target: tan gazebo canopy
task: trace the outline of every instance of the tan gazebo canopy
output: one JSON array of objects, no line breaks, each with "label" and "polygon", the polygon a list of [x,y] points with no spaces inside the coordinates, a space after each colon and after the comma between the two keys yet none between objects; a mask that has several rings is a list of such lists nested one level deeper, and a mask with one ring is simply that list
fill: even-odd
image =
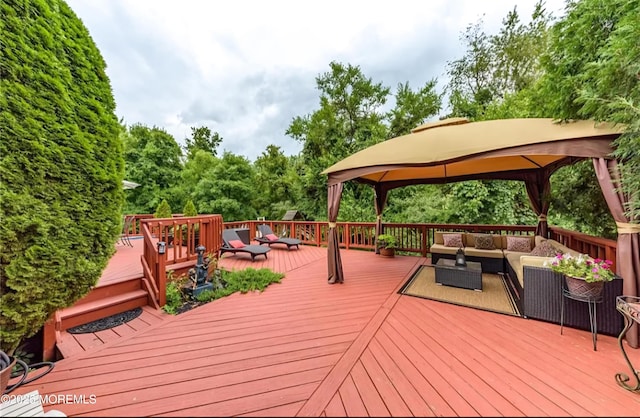
[{"label": "tan gazebo canopy", "polygon": [[[615,159],[611,155],[613,148],[612,141],[623,133],[623,128],[588,120],[561,122],[543,118],[511,119],[470,122],[465,118],[454,118],[426,124],[413,129],[411,133],[382,142],[354,154],[326,169],[323,173],[328,175],[329,252],[329,284],[344,281],[335,227],[337,219],[343,183],[350,180],[372,185],[376,195],[377,235],[381,230],[381,216],[389,190],[406,185],[447,183],[467,180],[488,179],[519,180],[524,181],[533,208],[539,221],[536,233],[547,237],[546,217],[549,207],[550,175],[559,168],[587,158],[592,159],[601,188],[618,227],[618,273],[624,280],[624,294],[637,296],[640,285],[640,225],[631,223],[624,215],[625,196],[617,192],[615,186],[620,176]],[[637,347],[637,333],[633,333],[630,343]]]},{"label": "tan gazebo canopy", "polygon": [[621,133],[607,125],[597,126],[591,121],[580,121],[568,123],[555,123],[550,119],[515,119],[486,121],[469,123],[466,118],[456,118],[426,124],[413,129],[412,133],[382,142],[352,155],[326,169],[323,173],[329,175],[329,185],[350,180],[373,184],[384,184],[387,190],[404,185],[423,183],[442,183],[473,179],[506,179],[523,180],[529,172],[552,171],[583,158],[606,157],[612,152],[611,141]]}]

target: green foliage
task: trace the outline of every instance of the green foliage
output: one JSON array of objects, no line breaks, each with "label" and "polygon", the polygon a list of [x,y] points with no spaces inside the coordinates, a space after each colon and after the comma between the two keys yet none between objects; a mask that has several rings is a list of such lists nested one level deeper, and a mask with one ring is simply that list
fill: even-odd
[{"label": "green foliage", "polygon": [[410,133],[411,129],[415,128],[424,122],[429,117],[436,114],[440,110],[441,102],[441,96],[434,92],[438,80],[435,79],[428,82],[417,92],[413,92],[410,88],[408,83],[398,84],[397,91],[395,96],[396,106],[388,113],[389,127],[387,134],[387,138],[392,138]]},{"label": "green foliage", "polygon": [[[16,348],[13,354],[13,357],[24,362],[28,365],[29,365],[34,362],[33,361],[35,356],[35,353],[31,352],[25,350],[25,346],[24,344],[17,348]],[[18,365],[14,366],[14,372],[18,371],[22,372],[22,370],[15,370],[19,367],[17,366]]]},{"label": "green foliage", "polygon": [[[625,209],[629,218],[636,221],[640,220],[640,196],[637,192],[640,188],[640,134],[640,83],[637,78],[640,71],[640,26],[637,21],[640,8],[640,0],[613,0],[604,2],[599,0],[584,0],[567,4],[567,16],[554,26],[549,50],[544,61],[546,73],[541,79],[537,93],[549,113],[556,117],[566,119],[576,118],[602,120],[627,124],[627,133],[617,139],[615,155],[623,161],[623,181],[620,186],[630,199],[630,203]],[[583,205],[573,207],[573,214],[577,215],[578,219],[602,212],[599,205],[594,212],[586,198]],[[576,186],[572,188],[577,191],[584,180],[576,175]]]},{"label": "green foliage", "polygon": [[208,127],[191,127],[192,138],[186,138],[185,141],[186,145],[185,150],[187,153],[187,160],[190,160],[194,158],[197,151],[201,150],[215,157],[217,154],[217,149],[223,139],[217,132],[212,133]]},{"label": "green foliage", "polygon": [[287,209],[295,207],[301,196],[301,192],[300,179],[294,167],[294,160],[285,156],[280,147],[273,145],[268,145],[265,151],[258,157],[254,163],[256,175],[256,192],[253,204],[259,215],[264,216],[268,219],[281,219]]},{"label": "green foliage", "polygon": [[191,217],[199,215],[194,204],[192,200],[190,198],[185,205],[183,209],[183,216],[187,217]]},{"label": "green foliage", "polygon": [[384,248],[393,249],[397,248],[398,243],[396,237],[392,235],[388,234],[381,234],[377,236],[376,244],[378,248]]},{"label": "green foliage", "polygon": [[135,124],[121,134],[124,142],[127,179],[140,184],[137,188],[127,191],[127,208],[129,213],[152,213],[160,203],[162,199],[166,199],[171,207],[180,208],[186,199],[186,195],[180,180],[180,174],[183,168],[181,148],[172,136],[162,129],[156,127],[150,128],[140,124]]},{"label": "green foliage", "polygon": [[[436,81],[432,80],[417,92],[413,92],[407,83],[398,85],[395,108],[388,112],[382,112],[390,94],[390,89],[366,77],[360,67],[331,62],[330,71],[320,75],[316,79],[317,88],[320,93],[320,108],[309,115],[295,117],[286,133],[303,144],[300,161],[296,168],[300,176],[303,195],[297,207],[312,218],[326,219],[327,191],[326,177],[320,172],[338,161],[358,151],[387,139],[396,134],[407,134],[409,130],[435,114],[440,106],[440,97],[434,92]],[[357,203],[353,208],[355,214],[372,200],[365,200],[370,194],[370,187],[348,182],[345,186],[345,195],[350,192]]]},{"label": "green foliage", "polygon": [[35,334],[54,311],[72,305],[95,285],[114,250],[114,244],[119,234],[123,195],[124,164],[114,101],[104,61],[85,27],[63,0],[5,0],[0,3],[0,138],[0,311],[0,344],[3,351],[12,353],[22,340]]},{"label": "green foliage", "polygon": [[155,219],[156,218],[172,218],[172,211],[170,206],[166,199],[163,199],[161,203],[158,206],[154,214]]},{"label": "green foliage", "polygon": [[[194,204],[190,198],[185,205],[183,209],[183,216],[187,217],[191,217],[198,216],[198,213]],[[181,228],[183,237],[186,237],[188,232],[188,226],[184,224]],[[198,234],[200,225],[201,224],[197,223],[193,225],[193,232]]]},{"label": "green foliage", "polygon": [[227,283],[226,288],[230,290],[232,294],[236,292],[246,293],[252,291],[262,291],[268,286],[273,283],[279,283],[284,276],[284,273],[274,272],[267,268],[256,269],[252,268],[245,268],[247,269],[228,272],[224,275],[224,279]]},{"label": "green foliage", "polygon": [[[283,273],[274,272],[267,268],[256,269],[252,268],[247,268],[242,270],[226,271],[222,271],[222,280],[224,287],[211,290],[205,290],[196,296],[196,301],[202,303],[206,303],[229,295],[237,292],[246,293],[252,291],[262,291],[271,284],[280,282],[284,275]],[[181,290],[186,282],[178,280],[179,281],[170,281],[167,285],[167,303],[163,309],[170,314],[176,314],[178,310],[187,300],[186,294]]]},{"label": "green foliage", "polygon": [[369,222],[375,218],[374,195],[373,188],[362,185],[358,185],[358,187],[345,188],[342,196],[338,221]]},{"label": "green foliage", "polygon": [[182,291],[180,283],[175,281],[172,281],[166,284],[166,303],[163,307],[163,310],[168,313],[173,315],[177,314],[178,309],[183,305],[185,296]]},{"label": "green foliage", "polygon": [[617,235],[615,223],[611,215],[601,190],[591,161],[585,161],[559,169],[551,178],[552,191],[549,218],[552,224],[565,228],[597,236],[614,239]]},{"label": "green foliage", "polygon": [[197,210],[202,214],[203,210],[199,202],[194,196],[195,191],[201,181],[208,182],[212,175],[213,168],[218,164],[220,159],[202,150],[197,150],[194,156],[186,161],[183,169],[180,174],[180,188],[181,192],[184,196],[193,200]]},{"label": "green foliage", "polygon": [[593,259],[584,253],[576,257],[568,253],[564,253],[555,257],[550,264],[552,271],[577,278],[581,278],[590,283],[604,281],[612,281],[615,277],[614,272],[611,270],[612,260]]},{"label": "green foliage", "polygon": [[200,180],[196,186],[193,197],[201,213],[210,213],[221,214],[226,221],[254,219],[257,213],[252,205],[252,200],[255,195],[255,172],[252,166],[246,158],[226,151],[222,157]]},{"label": "green foliage", "polygon": [[468,26],[462,36],[462,40],[466,47],[465,56],[447,63],[447,73],[451,77],[448,85],[451,116],[465,116],[475,120],[489,119],[486,109],[500,104],[504,98],[527,89],[535,83],[541,74],[542,56],[547,45],[548,27],[552,19],[543,6],[543,2],[538,1],[528,24],[521,23],[516,7],[503,19],[503,25],[498,34],[491,35],[484,32],[482,20]]}]

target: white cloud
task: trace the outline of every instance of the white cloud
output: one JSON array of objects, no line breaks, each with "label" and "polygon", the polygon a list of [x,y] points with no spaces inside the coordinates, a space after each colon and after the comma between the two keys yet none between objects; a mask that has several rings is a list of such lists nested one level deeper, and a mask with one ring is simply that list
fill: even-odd
[{"label": "white cloud", "polygon": [[[288,154],[298,153],[300,145],[284,133],[294,117],[308,114],[318,107],[318,94],[315,88],[315,77],[329,70],[329,63],[333,61],[360,66],[365,75],[392,88],[407,81],[414,89],[435,78],[443,82],[447,62],[460,57],[463,51],[459,38],[466,27],[482,18],[486,32],[495,33],[504,17],[515,5],[522,20],[528,21],[536,0],[500,0],[360,1],[348,0],[302,1],[286,0],[225,2],[201,0],[67,0],[70,6],[83,21],[104,57],[117,105],[117,114],[129,124],[137,123],[162,127],[182,143],[192,127],[205,125],[223,137],[222,148],[244,155],[253,160],[271,143],[278,145]],[[557,16],[562,14],[563,0],[547,1],[547,8]]]}]

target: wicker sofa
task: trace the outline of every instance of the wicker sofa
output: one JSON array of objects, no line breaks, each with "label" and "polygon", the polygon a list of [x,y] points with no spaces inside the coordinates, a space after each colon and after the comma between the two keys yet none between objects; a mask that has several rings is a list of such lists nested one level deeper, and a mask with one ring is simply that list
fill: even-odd
[{"label": "wicker sofa", "polygon": [[[553,257],[541,257],[526,255],[506,254],[505,259],[506,273],[512,287],[512,293],[520,311],[524,317],[542,320],[555,323],[560,323],[562,303],[565,303],[565,314],[564,325],[585,330],[590,330],[588,311],[586,303],[562,297],[562,290],[563,276],[555,272],[544,264],[553,261]],[[617,312],[615,298],[623,293],[623,279],[617,275],[613,281],[605,283],[602,303],[597,305],[597,325],[599,333],[616,336],[622,331],[624,324],[623,317]],[[578,252],[574,251],[554,240],[547,240],[558,252],[567,253],[578,256]],[[546,240],[540,236],[535,236],[536,246]]]},{"label": "wicker sofa", "polygon": [[[514,254],[525,255],[529,252],[522,252],[508,251],[507,235],[491,235],[494,249],[476,248],[476,237],[487,234],[461,233],[465,256],[467,260],[481,263],[483,272],[490,273],[501,273],[506,271],[505,266],[505,254]],[[432,264],[436,264],[440,258],[454,259],[459,246],[446,246],[444,236],[452,233],[440,231],[434,232],[434,244],[431,245],[430,249]],[[518,236],[518,238],[530,239],[530,248],[534,248],[534,236]]]},{"label": "wicker sofa", "polygon": [[[507,235],[491,235],[496,249],[492,250],[474,248],[476,234],[461,233],[467,260],[480,262],[484,273],[504,273],[511,293],[523,317],[542,320],[560,324],[562,302],[565,303],[565,314],[564,325],[590,331],[588,308],[585,303],[570,299],[564,299],[562,295],[563,276],[544,265],[554,257],[532,256],[529,252],[511,251],[507,250]],[[603,302],[597,305],[597,324],[599,333],[617,336],[622,330],[624,323],[623,317],[616,311],[615,298],[622,294],[622,279],[617,277],[613,281],[605,283]],[[436,231],[434,238],[434,243],[430,248],[432,264],[436,264],[441,257],[454,259],[459,246],[445,246],[443,235],[449,232]],[[532,249],[545,241],[553,247],[556,252],[568,253],[576,256],[580,254],[556,241],[537,236],[529,236]]]}]

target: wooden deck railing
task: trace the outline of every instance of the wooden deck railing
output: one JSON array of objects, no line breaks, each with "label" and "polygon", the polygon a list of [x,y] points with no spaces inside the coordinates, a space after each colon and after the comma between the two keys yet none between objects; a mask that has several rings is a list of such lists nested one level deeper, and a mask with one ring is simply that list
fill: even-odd
[{"label": "wooden deck railing", "polygon": [[[221,232],[223,228],[247,228],[251,237],[257,236],[259,224],[268,224],[277,235],[297,238],[307,245],[326,246],[328,242],[328,223],[312,221],[262,221],[252,220],[223,223],[220,215],[209,215],[194,217],[175,217],[171,219],[156,219],[149,215],[137,215],[138,222],[142,227],[141,232],[145,237],[145,249],[142,261],[148,288],[161,307],[164,303],[164,291],[167,271],[173,266],[194,261],[197,257],[194,242],[194,230],[196,223],[202,231],[206,231],[202,242],[209,252],[218,252],[221,246]],[[383,223],[384,232],[396,236],[398,243],[397,252],[408,254],[414,254],[427,257],[437,231],[484,233],[507,235],[535,235],[535,226],[519,225],[448,224],[396,223]],[[550,227],[550,238],[554,239],[570,248],[596,258],[605,258],[616,262],[616,241],[592,236],[556,227]],[[351,249],[375,250],[375,222],[338,222],[337,225],[340,248]],[[169,245],[163,261],[157,253],[157,241],[163,241]]]},{"label": "wooden deck railing", "polygon": [[[440,224],[396,223],[383,223],[384,232],[397,237],[399,246],[398,250],[427,256],[430,247],[433,243],[434,231],[484,232],[498,234],[534,234],[535,226],[488,225]],[[284,235],[302,240],[304,244],[321,246],[327,245],[328,237],[328,222],[284,221],[242,221],[240,222],[224,222],[224,228],[248,228],[252,237],[257,233],[257,225],[265,223],[270,226],[278,236]],[[350,249],[375,249],[375,223],[363,222],[338,222],[337,225],[340,247]]]},{"label": "wooden deck railing", "polygon": [[[534,235],[536,226],[522,225],[449,224],[395,223],[383,223],[384,232],[396,236],[399,246],[397,251],[418,254],[424,257],[428,256],[430,248],[434,241],[435,231],[486,233],[506,235]],[[270,226],[279,237],[283,235],[300,239],[304,244],[320,246],[327,245],[328,239],[328,222],[300,221],[257,221],[224,222],[224,228],[248,228],[251,236],[255,236],[257,232],[257,225],[265,223]],[[570,248],[595,258],[605,258],[613,261],[615,266],[617,244],[615,240],[606,239],[556,227],[549,226],[550,233],[549,237],[556,240]],[[337,227],[340,247],[347,249],[375,249],[375,222],[338,222]]]},{"label": "wooden deck railing", "polygon": [[560,242],[564,245],[581,253],[586,254],[594,258],[607,259],[613,261],[612,270],[617,271],[616,259],[617,251],[617,243],[615,240],[596,237],[574,231],[564,229],[557,227],[550,227],[550,238]]},{"label": "wooden deck railing", "polygon": [[[144,277],[143,284],[153,301],[152,306],[163,306],[166,301],[166,287],[167,271],[189,265],[196,261],[198,256],[196,249],[200,244],[206,248],[205,253],[218,253],[222,245],[221,234],[223,227],[223,221],[221,215],[203,215],[194,217],[154,218],[144,218],[140,220],[142,234],[144,238],[144,249],[141,259]],[[159,242],[164,242],[164,253],[160,255],[159,248]]]}]

